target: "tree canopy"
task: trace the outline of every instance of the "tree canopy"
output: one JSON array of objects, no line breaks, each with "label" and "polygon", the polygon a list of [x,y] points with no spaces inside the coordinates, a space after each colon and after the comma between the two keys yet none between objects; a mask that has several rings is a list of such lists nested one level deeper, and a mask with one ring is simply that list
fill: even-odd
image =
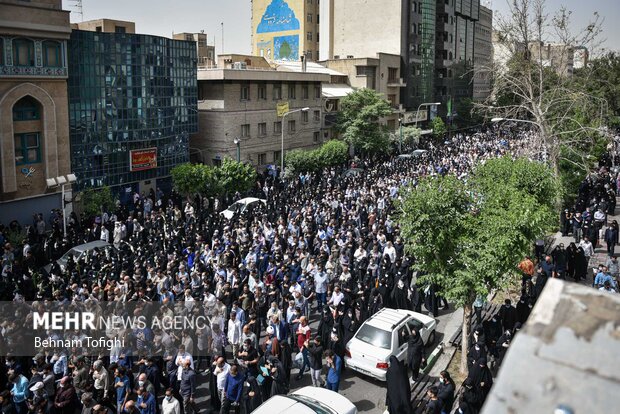
[{"label": "tree canopy", "polygon": [[419,281],[423,284],[434,283],[437,287],[439,294],[465,309],[463,329],[463,351],[468,349],[468,338],[467,331],[471,317],[472,303],[478,295],[487,296],[492,290],[504,287],[509,283],[519,261],[531,251],[533,241],[551,229],[555,221],[554,198],[560,187],[550,168],[540,163],[523,159],[513,160],[506,157],[478,165],[467,182],[463,182],[452,176],[429,177],[422,179],[417,188],[408,190],[399,206],[399,221],[407,252],[415,258],[414,268],[423,274]]},{"label": "tree canopy", "polygon": [[383,98],[382,95],[371,89],[363,88],[357,90],[343,98],[341,101],[341,110],[338,115],[337,130],[343,134],[344,140],[356,149],[368,154],[386,152],[389,148],[390,144],[386,126],[379,122],[380,119],[391,114],[392,110],[388,101]]},{"label": "tree canopy", "polygon": [[220,167],[215,167],[202,164],[194,164],[186,163],[178,165],[171,170],[171,174],[174,187],[179,193],[185,196],[189,196],[199,194],[209,196],[213,196],[225,194],[232,194],[236,192],[244,193],[252,188],[257,178],[256,171],[253,166],[240,162],[235,161],[229,158],[225,158]]}]

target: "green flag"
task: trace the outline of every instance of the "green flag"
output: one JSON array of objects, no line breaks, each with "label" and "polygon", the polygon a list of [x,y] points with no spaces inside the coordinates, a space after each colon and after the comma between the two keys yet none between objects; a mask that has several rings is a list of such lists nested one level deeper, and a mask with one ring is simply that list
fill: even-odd
[{"label": "green flag", "polygon": [[452,116],[452,101],[451,96],[450,96],[447,103],[447,116],[450,117]]}]

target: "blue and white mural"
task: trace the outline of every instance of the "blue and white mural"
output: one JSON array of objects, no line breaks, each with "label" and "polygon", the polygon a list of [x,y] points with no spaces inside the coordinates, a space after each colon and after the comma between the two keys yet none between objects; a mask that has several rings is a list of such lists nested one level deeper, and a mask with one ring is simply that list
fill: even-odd
[{"label": "blue and white mural", "polygon": [[294,12],[284,0],[273,0],[267,7],[257,28],[256,33],[280,32],[283,31],[300,30],[300,22],[296,17]]},{"label": "blue and white mural", "polygon": [[291,61],[295,61],[299,60],[299,35],[291,35],[285,36],[274,37],[273,41],[274,43],[274,60]]}]

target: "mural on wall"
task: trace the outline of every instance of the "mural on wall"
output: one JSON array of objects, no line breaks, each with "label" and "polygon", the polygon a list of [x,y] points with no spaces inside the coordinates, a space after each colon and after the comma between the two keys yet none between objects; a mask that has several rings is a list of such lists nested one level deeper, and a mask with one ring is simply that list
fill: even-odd
[{"label": "mural on wall", "polygon": [[299,35],[290,35],[288,36],[284,36],[274,37],[273,41],[274,47],[274,60],[291,61],[295,61],[299,60]]},{"label": "mural on wall", "polygon": [[262,33],[300,30],[300,22],[296,17],[294,12],[284,0],[272,0],[266,9],[257,28],[257,33]]}]

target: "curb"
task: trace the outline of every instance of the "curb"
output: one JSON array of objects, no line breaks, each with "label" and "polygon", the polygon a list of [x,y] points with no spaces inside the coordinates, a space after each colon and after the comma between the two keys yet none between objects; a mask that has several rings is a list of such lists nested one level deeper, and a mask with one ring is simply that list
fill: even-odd
[{"label": "curb", "polygon": [[427,365],[421,372],[424,374],[428,374],[431,370],[443,352],[444,346],[445,346],[443,342],[437,345],[437,346],[429,356],[427,359]]}]

